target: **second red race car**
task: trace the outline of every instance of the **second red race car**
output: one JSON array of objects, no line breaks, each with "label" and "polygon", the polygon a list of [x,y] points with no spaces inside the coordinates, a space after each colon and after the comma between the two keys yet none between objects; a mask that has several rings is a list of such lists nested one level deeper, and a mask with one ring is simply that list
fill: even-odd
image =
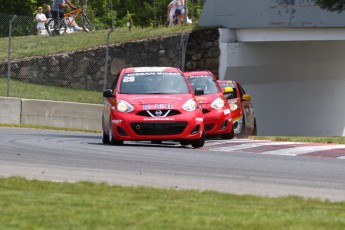
[{"label": "second red race car", "polygon": [[191,144],[195,149],[203,146],[205,142],[205,136],[202,111],[185,76],[181,70],[171,67],[133,67],[123,69],[111,89],[107,89],[102,93],[105,99],[102,120],[102,126],[103,134],[102,139],[104,144],[110,144],[121,145],[125,141],[150,141],[156,144],[166,140],[178,141],[183,145]]},{"label": "second red race car", "polygon": [[184,73],[193,89],[196,95],[196,97],[200,105],[201,105],[204,116],[205,134],[210,136],[213,135],[221,135],[222,139],[232,139],[234,136],[234,132],[231,114],[229,105],[226,100],[224,96],[221,88],[217,81],[216,77],[209,71],[192,71],[190,72],[186,72]]}]

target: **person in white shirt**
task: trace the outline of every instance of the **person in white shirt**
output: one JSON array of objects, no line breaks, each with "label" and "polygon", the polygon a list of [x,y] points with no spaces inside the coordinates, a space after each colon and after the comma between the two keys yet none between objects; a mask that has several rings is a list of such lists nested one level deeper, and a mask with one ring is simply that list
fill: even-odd
[{"label": "person in white shirt", "polygon": [[174,15],[177,8],[176,9],[176,5],[174,1],[175,0],[171,1],[168,5],[168,10],[167,15],[168,15],[167,19],[169,23],[169,26],[174,26]]},{"label": "person in white shirt", "polygon": [[36,28],[37,28],[37,32],[39,35],[41,31],[44,30],[45,30],[45,24],[47,21],[47,19],[44,13],[42,13],[42,7],[38,7],[38,13],[36,15],[36,19],[37,23]]}]

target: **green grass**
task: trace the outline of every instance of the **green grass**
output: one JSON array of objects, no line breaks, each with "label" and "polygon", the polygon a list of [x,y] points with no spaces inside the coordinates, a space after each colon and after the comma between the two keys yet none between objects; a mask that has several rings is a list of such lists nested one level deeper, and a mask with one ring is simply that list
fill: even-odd
[{"label": "green grass", "polygon": [[98,184],[86,182],[72,183],[58,183],[33,180],[29,181],[18,177],[0,178],[0,221],[2,229],[153,229],[263,229],[267,230],[272,229],[328,229],[345,229],[345,202],[329,202],[295,197],[273,198],[267,198],[245,195],[241,196],[214,192],[203,192],[188,190],[161,189],[155,188],[110,186],[104,183]]},{"label": "green grass", "polygon": [[[10,85],[10,96],[12,97],[32,99],[48,100],[61,101],[75,102],[84,103],[101,104],[103,96],[101,90],[100,92],[96,91],[82,90],[67,88],[51,86],[37,84],[27,83],[15,80],[11,80]],[[0,78],[0,96],[7,96],[7,79],[3,78]]]},{"label": "green grass", "polygon": [[[12,49],[11,58],[16,59],[25,57],[46,55],[78,50],[103,46],[105,47],[107,43],[107,35],[110,30],[98,30],[98,31],[87,33],[83,32],[70,34],[66,34],[61,36],[41,36],[37,35],[12,37]],[[148,38],[157,37],[185,32],[191,32],[189,31],[201,29],[195,26],[175,26],[173,27],[145,28],[144,29],[138,28],[134,28],[130,31],[123,28],[116,28],[111,34],[109,40],[111,44],[124,42]],[[0,38],[0,61],[7,61],[8,55],[7,51],[8,49],[8,38]]]}]

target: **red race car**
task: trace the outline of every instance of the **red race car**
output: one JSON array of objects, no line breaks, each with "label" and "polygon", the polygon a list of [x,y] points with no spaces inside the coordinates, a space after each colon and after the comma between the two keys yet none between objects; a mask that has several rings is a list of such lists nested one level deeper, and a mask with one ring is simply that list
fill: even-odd
[{"label": "red race car", "polygon": [[221,88],[217,81],[216,77],[209,71],[192,71],[190,72],[186,72],[184,73],[188,80],[195,93],[197,99],[202,108],[204,116],[204,120],[205,132],[206,135],[221,135],[223,139],[232,139],[234,136],[234,132],[231,114],[229,106],[224,96]]},{"label": "red race car", "polygon": [[224,94],[228,101],[230,105],[231,112],[233,120],[233,124],[236,136],[244,138],[248,137],[249,135],[256,136],[257,132],[256,120],[252,103],[251,102],[251,96],[245,92],[241,84],[236,81],[226,80],[219,80],[218,82],[223,90]]},{"label": "red race car", "polygon": [[181,70],[173,67],[134,67],[122,69],[117,80],[115,80],[112,89],[107,89],[102,93],[105,99],[102,120],[102,129],[103,131],[102,140],[104,144],[110,144],[121,145],[125,141],[150,141],[153,143],[161,143],[165,140],[171,140],[178,141],[183,145],[191,144],[195,148],[202,147],[205,142],[205,136],[202,111],[185,76]]}]

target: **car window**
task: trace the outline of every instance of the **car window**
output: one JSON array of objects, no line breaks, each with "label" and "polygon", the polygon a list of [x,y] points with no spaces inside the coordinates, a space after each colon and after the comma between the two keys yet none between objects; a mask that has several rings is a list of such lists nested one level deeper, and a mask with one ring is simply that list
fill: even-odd
[{"label": "car window", "polygon": [[246,93],[242,87],[238,82],[237,85],[238,86],[241,98],[242,98],[245,93],[246,95]]},{"label": "car window", "polygon": [[137,72],[133,73],[124,74],[121,80],[120,91],[121,94],[183,94],[189,92],[189,88],[185,79],[180,73],[156,72]]},{"label": "car window", "polygon": [[194,89],[200,88],[204,90],[204,94],[210,94],[219,92],[219,87],[218,89],[217,84],[212,76],[208,75],[201,75],[197,76],[190,76],[189,75],[188,80],[193,89],[194,92],[196,90]]},{"label": "car window", "polygon": [[220,83],[220,85],[223,91],[224,91],[224,88],[227,87],[231,87],[233,90],[233,92],[229,93],[224,93],[224,96],[228,99],[232,99],[237,98],[237,93],[235,85],[231,83]]}]

